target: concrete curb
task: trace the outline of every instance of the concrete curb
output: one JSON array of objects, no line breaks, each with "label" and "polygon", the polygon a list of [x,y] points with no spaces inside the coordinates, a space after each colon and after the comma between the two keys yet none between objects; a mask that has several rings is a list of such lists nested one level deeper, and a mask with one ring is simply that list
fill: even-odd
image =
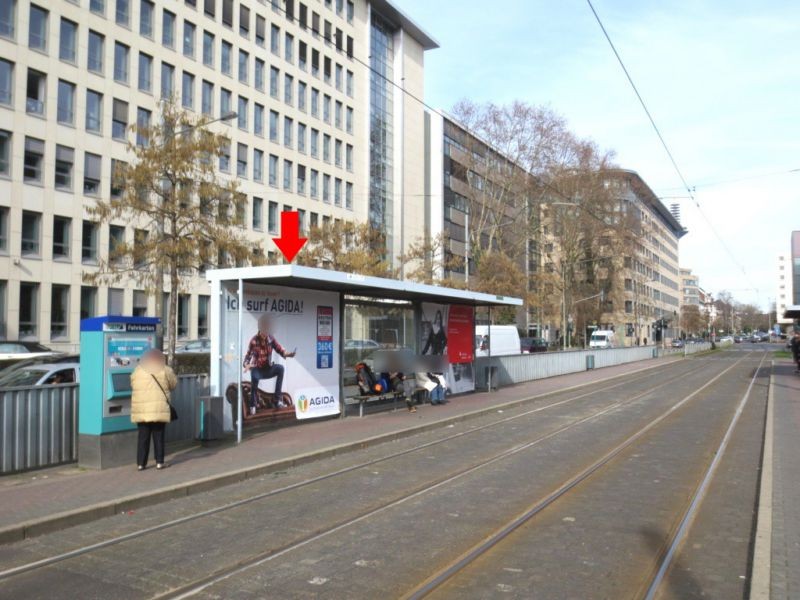
[{"label": "concrete curb", "polygon": [[208,491],[296,466],[420,434],[452,424],[471,420],[499,410],[512,409],[553,394],[577,389],[653,369],[670,362],[676,362],[682,358],[664,357],[656,360],[657,364],[650,365],[631,371],[598,379],[472,411],[459,415],[444,418],[399,430],[325,448],[292,457],[264,463],[171,486],[30,520],[0,529],[0,544],[7,544],[42,535],[147,506]]},{"label": "concrete curb", "polygon": [[[769,385],[767,411],[762,456],[757,519],[753,557],[753,562],[749,598],[753,600],[769,600],[771,583],[772,507],[773,469],[774,420],[773,412],[774,400],[774,375],[771,373]],[[774,359],[772,363],[773,369],[775,364]]]}]

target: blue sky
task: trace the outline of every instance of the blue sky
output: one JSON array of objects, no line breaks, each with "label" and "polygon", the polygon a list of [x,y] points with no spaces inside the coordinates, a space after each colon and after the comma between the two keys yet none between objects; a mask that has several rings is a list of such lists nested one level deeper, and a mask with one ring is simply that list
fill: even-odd
[{"label": "blue sky", "polygon": [[[800,172],[785,174],[800,167],[800,2],[793,1],[689,0],[592,0],[595,7],[657,123],[705,215],[730,248],[732,259],[692,202],[684,198],[664,200],[681,203],[682,221],[690,233],[680,242],[681,266],[693,268],[703,287],[713,292],[729,289],[737,299],[766,307],[776,294],[777,254],[788,253],[790,231],[800,228]],[[425,54],[425,100],[433,106],[448,109],[460,98],[505,103],[516,99],[552,107],[566,118],[574,131],[615,152],[618,165],[637,171],[659,196],[687,196],[679,180],[593,16],[585,0],[395,0],[397,5],[438,41],[441,47]]]}]

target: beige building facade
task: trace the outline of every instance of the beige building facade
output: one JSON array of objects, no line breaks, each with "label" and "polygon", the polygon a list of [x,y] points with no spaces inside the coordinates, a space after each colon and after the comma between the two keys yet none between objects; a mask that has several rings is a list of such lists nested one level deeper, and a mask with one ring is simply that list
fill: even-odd
[{"label": "beige building facade", "polygon": [[[271,238],[279,235],[281,210],[299,210],[302,230],[336,219],[367,221],[389,233],[388,253],[395,260],[424,227],[424,110],[416,98],[423,98],[424,52],[437,43],[391,3],[384,0],[184,0],[82,0],[55,2],[6,0],[0,15],[0,339],[30,339],[64,351],[77,348],[81,318],[105,314],[152,315],[156,299],[133,285],[87,287],[81,276],[93,269],[114,238],[133,239],[133,228],[125,221],[98,227],[87,212],[97,199],[110,196],[112,161],[130,161],[127,141],[135,142],[127,126],[157,119],[160,100],[170,95],[187,110],[210,120],[236,111],[236,118],[209,126],[231,139],[229,154],[219,165],[220,178],[235,178],[248,200],[247,234],[274,260],[279,256]],[[205,337],[209,330],[209,287],[200,273],[179,298],[177,338]]]}]

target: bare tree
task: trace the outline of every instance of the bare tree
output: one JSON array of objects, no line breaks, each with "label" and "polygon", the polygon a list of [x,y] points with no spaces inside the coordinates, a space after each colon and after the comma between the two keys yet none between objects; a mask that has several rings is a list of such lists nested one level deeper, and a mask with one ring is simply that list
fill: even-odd
[{"label": "bare tree", "polygon": [[304,250],[298,257],[297,262],[302,265],[319,267],[365,275],[392,277],[394,273],[385,258],[383,235],[366,223],[336,220],[319,227],[312,227],[308,235],[308,241]]},{"label": "bare tree", "polygon": [[133,281],[158,298],[165,291],[169,291],[168,326],[168,359],[174,361],[178,296],[185,285],[208,266],[225,266],[264,261],[260,246],[246,239],[243,228],[247,204],[246,197],[237,192],[236,181],[220,181],[217,176],[217,161],[230,155],[230,141],[208,130],[203,121],[182,110],[171,101],[165,101],[155,125],[148,127],[132,126],[138,144],[128,143],[131,164],[116,163],[112,177],[112,193],[109,199],[98,200],[88,213],[100,223],[120,222],[133,225],[133,236],[113,240],[108,255],[100,259],[97,269],[83,274],[88,283]]}]

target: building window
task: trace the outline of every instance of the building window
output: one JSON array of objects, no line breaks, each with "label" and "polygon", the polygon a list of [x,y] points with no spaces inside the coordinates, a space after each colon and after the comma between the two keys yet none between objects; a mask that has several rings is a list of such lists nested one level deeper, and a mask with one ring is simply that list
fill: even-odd
[{"label": "building window", "polygon": [[56,189],[68,191],[72,191],[74,163],[74,149],[59,145],[56,145],[55,175],[55,180],[54,185]]},{"label": "building window", "polygon": [[237,122],[238,128],[246,131],[248,128],[248,100],[240,95],[238,99]]},{"label": "building window", "polygon": [[2,0],[0,3],[0,36],[12,39],[15,37],[16,5],[16,0]]},{"label": "building window", "polygon": [[285,35],[284,53],[284,57],[287,62],[293,63],[294,57],[293,51],[294,47],[294,38],[291,34],[287,33]]},{"label": "building window", "polygon": [[87,66],[89,71],[100,73],[102,74],[103,70],[104,44],[104,36],[93,31],[89,31],[88,44]]},{"label": "building window", "polygon": [[84,194],[94,196],[98,195],[100,190],[101,171],[102,163],[101,156],[86,152],[84,156],[85,157],[84,166]]},{"label": "building window", "polygon": [[352,71],[348,70],[346,73],[346,93],[349,97],[353,97],[354,93],[354,75]]},{"label": "building window", "polygon": [[280,74],[279,70],[275,67],[270,67],[270,94],[272,97],[277,99],[279,95],[279,78]]},{"label": "building window", "polygon": [[125,26],[129,26],[129,17],[130,19],[129,10],[129,0],[116,0],[115,20],[117,24]]},{"label": "building window", "polygon": [[45,148],[44,141],[35,138],[25,137],[24,168],[24,181],[28,183],[42,183],[42,172],[44,157],[44,150]]},{"label": "building window", "polygon": [[228,90],[222,88],[220,98],[220,116],[223,116],[231,112],[232,93]]},{"label": "building window", "polygon": [[[0,206],[0,253],[7,254],[8,252],[8,230],[9,208]],[[2,316],[1,312],[0,316]]]},{"label": "building window", "polygon": [[13,95],[13,63],[0,59],[0,104],[8,105],[12,105]]},{"label": "building window", "polygon": [[323,97],[323,121],[330,124],[331,112],[331,97],[326,94]]},{"label": "building window", "polygon": [[310,134],[310,155],[314,158],[318,158],[319,136],[319,130],[312,128]]},{"label": "building window", "polygon": [[338,91],[342,91],[343,79],[343,68],[340,64],[336,64],[335,69],[335,86]]},{"label": "building window", "polygon": [[310,194],[311,198],[316,199],[318,198],[318,185],[319,173],[316,169],[311,169],[310,174]]},{"label": "building window", "polygon": [[249,8],[241,4],[240,3],[239,27],[239,31],[240,35],[246,38],[249,37],[250,21],[250,12]]},{"label": "building window", "polygon": [[40,256],[41,224],[41,214],[29,211],[23,211],[22,218],[21,245],[21,256]]},{"label": "building window", "polygon": [[119,140],[125,140],[126,131],[128,124],[128,103],[117,99],[113,99],[112,130],[112,137]]},{"label": "building window", "polygon": [[53,221],[53,245],[52,250],[54,259],[69,259],[70,255],[71,223],[71,218],[59,216],[54,216]]},{"label": "building window", "polygon": [[153,21],[155,9],[154,8],[154,4],[148,0],[141,0],[140,5],[140,24],[139,31],[140,35],[152,39],[153,35]]},{"label": "building window", "polygon": [[629,314],[633,312],[633,305],[632,301],[628,300],[626,300],[624,304],[624,308],[625,312]]},{"label": "building window", "polygon": [[133,290],[133,307],[132,314],[139,317],[147,315],[148,303],[148,297],[145,291],[141,290]]},{"label": "building window", "polygon": [[331,159],[330,152],[331,140],[331,136],[327,134],[323,134],[323,161],[329,163],[330,163]]},{"label": "building window", "polygon": [[271,52],[278,55],[280,50],[280,31],[279,27],[273,24],[271,27]]},{"label": "building window", "polygon": [[307,63],[308,47],[306,43],[301,40],[298,45],[298,65],[301,70],[306,71],[307,67]]},{"label": "building window", "polygon": [[285,147],[292,147],[293,143],[293,120],[289,117],[284,117],[284,137],[283,142]]},{"label": "building window", "polygon": [[194,58],[195,54],[195,32],[196,28],[194,24],[188,21],[184,21],[183,36],[183,54],[190,58]]},{"label": "building window", "polygon": [[214,64],[214,52],[215,38],[213,34],[207,31],[204,31],[203,36],[203,64],[213,68]]},{"label": "building window", "polygon": [[214,92],[214,85],[210,82],[205,80],[202,82],[201,107],[202,114],[208,116],[212,116],[214,112],[213,100]]},{"label": "building window", "polygon": [[116,288],[108,288],[107,305],[107,315],[124,315],[124,289]]},{"label": "building window", "polygon": [[230,169],[230,157],[231,153],[230,140],[226,140],[222,145],[219,158],[219,170],[227,173]]},{"label": "building window", "polygon": [[293,76],[286,74],[284,80],[284,102],[289,105],[293,105]]},{"label": "building window", "polygon": [[263,125],[264,107],[259,104],[254,104],[254,134],[259,136],[263,136],[263,131],[264,123]]},{"label": "building window", "polygon": [[342,148],[343,146],[341,141],[337,139],[334,144],[334,162],[337,167],[342,167]]},{"label": "building window", "polygon": [[139,52],[138,77],[138,87],[140,91],[151,92],[152,90],[152,69],[153,59],[149,55]]},{"label": "building window", "polygon": [[101,131],[102,123],[102,106],[103,98],[102,94],[91,90],[87,90],[85,127],[88,131],[99,132]]},{"label": "building window", "polygon": [[[11,174],[11,164],[10,160],[11,156],[11,145],[12,135],[10,131],[0,130],[0,176],[4,176],[9,177]],[[0,230],[0,236],[2,233]]]},{"label": "building window", "polygon": [[161,97],[164,99],[172,97],[174,94],[174,67],[168,63],[162,62],[161,65]]},{"label": "building window", "polygon": [[232,54],[233,50],[231,44],[223,40],[221,43],[221,71],[227,75],[231,75],[232,63]]},{"label": "building window", "polygon": [[253,162],[253,179],[258,182],[263,182],[263,151],[258,149],[254,149]]},{"label": "building window", "polygon": [[238,78],[241,83],[247,83],[249,75],[249,54],[243,50],[239,50],[238,59]]},{"label": "building window", "polygon": [[265,38],[266,20],[261,16],[256,15],[256,29],[255,40],[257,45],[261,47],[265,47]]},{"label": "building window", "polygon": [[26,98],[26,112],[32,114],[44,116],[45,112],[46,86],[46,75],[38,71],[29,68],[27,73]]},{"label": "building window", "polygon": [[312,88],[311,93],[311,116],[318,118],[319,116],[319,90]]},{"label": "building window", "polygon": [[81,259],[83,263],[90,264],[94,264],[97,262],[98,252],[97,246],[98,240],[98,225],[92,222],[83,220],[82,225],[82,239],[81,243],[82,249]]},{"label": "building window", "polygon": [[[77,24],[62,17],[60,24],[59,49],[59,59],[69,62],[75,63],[76,59],[77,35]],[[0,0],[0,3],[7,0]]]},{"label": "building window", "polygon": [[29,16],[29,48],[42,51],[46,51],[47,47],[47,27],[48,11],[45,10],[35,5],[31,5]]},{"label": "building window", "polygon": [[264,61],[260,59],[256,59],[255,63],[254,86],[257,90],[262,91],[264,90],[265,80],[265,65]]},{"label": "building window", "polygon": [[297,165],[297,193],[303,195],[307,192],[305,190],[306,178],[306,167],[302,165]]},{"label": "building window", "polygon": [[129,47],[118,42],[115,43],[114,62],[114,78],[116,82],[127,84],[128,82],[128,73],[129,67],[128,63],[129,59]]},{"label": "building window", "polygon": [[194,107],[194,75],[185,71],[182,74],[182,95],[181,99],[183,107],[192,110]]},{"label": "building window", "polygon": [[306,153],[306,125],[302,123],[298,123],[297,130],[297,150],[302,153]]},{"label": "building window", "polygon": [[21,282],[19,289],[19,335],[20,339],[27,339],[36,338],[38,333],[39,291],[39,284],[30,282]]},{"label": "building window", "polygon": [[207,337],[209,334],[209,312],[210,296],[204,295],[198,295],[198,307],[197,330],[198,337]]},{"label": "building window", "polygon": [[237,146],[237,177],[247,178],[247,172],[248,148],[246,144],[239,143]]},{"label": "building window", "polygon": [[349,210],[353,210],[353,184],[347,181],[345,188],[345,208]]},{"label": "building window", "polygon": [[279,114],[275,111],[270,111],[270,131],[269,133],[270,141],[277,143],[279,135]]},{"label": "building window", "polygon": [[222,0],[222,20],[223,24],[229,27],[233,27],[233,0]]},{"label": "building window", "polygon": [[148,145],[149,129],[151,121],[151,111],[140,107],[137,110],[136,133],[136,144],[141,147]]},{"label": "building window", "polygon": [[178,297],[177,324],[177,334],[178,338],[186,338],[189,333],[189,310],[190,296],[186,294],[179,294]]},{"label": "building window", "polygon": [[68,335],[69,295],[70,287],[66,285],[59,285],[53,284],[51,287],[51,308],[50,312],[51,318],[51,322],[50,339],[66,338]]},{"label": "building window", "polygon": [[5,338],[7,335],[7,330],[6,326],[7,320],[7,311],[6,307],[7,303],[6,299],[7,293],[7,282],[0,279],[0,337]]},{"label": "building window", "polygon": [[334,119],[334,124],[336,128],[341,129],[342,127],[342,114],[343,104],[337,100],[335,104]]},{"label": "building window", "polygon": [[163,9],[162,18],[162,43],[165,47],[174,48],[175,34],[175,28],[176,16],[171,12]]},{"label": "building window", "polygon": [[334,202],[336,206],[341,206],[342,200],[342,179],[336,178],[334,182]]},{"label": "building window", "polygon": [[80,318],[83,319],[94,317],[97,313],[96,307],[97,303],[97,288],[86,286],[81,286],[80,311]]},{"label": "building window", "polygon": [[57,119],[59,123],[73,125],[74,121],[75,95],[75,85],[60,79],[58,83],[57,102]]},{"label": "building window", "polygon": [[109,227],[109,241],[108,252],[109,262],[113,264],[117,264],[122,260],[121,252],[124,247],[125,237],[125,229],[123,226],[111,225]]},{"label": "building window", "polygon": [[352,134],[353,132],[353,108],[347,106],[345,116],[346,129],[347,133]]},{"label": "building window", "polygon": [[293,162],[284,159],[283,164],[283,189],[287,191],[291,191],[292,187],[292,180]]},{"label": "building window", "polygon": [[257,197],[253,197],[252,227],[254,230],[261,231],[263,224],[263,199]]},{"label": "building window", "polygon": [[275,155],[269,155],[269,185],[277,188],[278,182],[278,164],[279,158]]},{"label": "building window", "polygon": [[322,197],[322,201],[326,203],[330,203],[330,181],[331,179],[329,175],[323,173],[323,182]]},{"label": "building window", "polygon": [[124,185],[123,181],[120,177],[120,170],[127,164],[117,159],[112,159],[111,164],[110,189],[110,196],[113,198],[117,198],[121,197],[124,191]]},{"label": "building window", "polygon": [[278,205],[275,201],[270,201],[268,207],[268,229],[270,233],[277,233],[278,223]]}]

